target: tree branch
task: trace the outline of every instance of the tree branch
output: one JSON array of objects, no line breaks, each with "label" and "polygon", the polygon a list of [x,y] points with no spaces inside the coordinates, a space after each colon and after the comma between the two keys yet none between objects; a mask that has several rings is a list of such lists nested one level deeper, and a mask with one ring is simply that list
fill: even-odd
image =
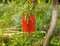
[{"label": "tree branch", "polygon": [[50,27],[46,36],[45,37],[44,41],[43,46],[49,46],[49,42],[50,42],[52,37],[54,33],[54,31],[56,24],[58,13],[58,0],[52,0],[52,17]]}]

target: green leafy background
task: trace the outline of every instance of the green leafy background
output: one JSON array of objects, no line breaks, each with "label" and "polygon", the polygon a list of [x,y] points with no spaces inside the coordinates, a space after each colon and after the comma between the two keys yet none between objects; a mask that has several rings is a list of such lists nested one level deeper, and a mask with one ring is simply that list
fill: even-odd
[{"label": "green leafy background", "polygon": [[[23,32],[21,26],[21,17],[23,13],[29,13],[30,12],[34,14],[36,18],[36,27],[35,32],[30,34],[30,35],[26,33],[24,33],[17,35],[16,33],[11,37],[13,38],[9,38],[8,35],[6,39],[4,38],[4,40],[5,46],[24,46],[22,45],[27,46],[42,46],[44,40],[44,36],[47,34],[47,30],[49,29],[51,19],[52,11],[52,7],[51,0],[48,0],[48,3],[46,3],[46,0],[37,0],[35,4],[34,5],[31,5],[31,0],[14,0],[16,1],[12,0],[9,2],[8,2],[4,0],[3,0],[1,1],[0,2],[0,34],[4,34],[5,32],[6,30],[6,32],[9,31],[16,31],[18,30],[13,29],[15,30],[9,30],[5,28],[17,28],[18,29],[19,27],[19,30],[17,31]],[[55,33],[51,41],[49,46],[60,46],[60,36],[59,38],[60,34],[59,31],[60,33],[59,29],[60,31],[60,8],[59,9],[59,13],[56,27],[55,29]],[[3,38],[0,38],[0,46],[2,46],[2,40]],[[34,9],[30,9],[33,7],[31,6],[34,6]],[[29,4],[29,8],[28,6]],[[60,5],[58,6],[60,7]]]}]

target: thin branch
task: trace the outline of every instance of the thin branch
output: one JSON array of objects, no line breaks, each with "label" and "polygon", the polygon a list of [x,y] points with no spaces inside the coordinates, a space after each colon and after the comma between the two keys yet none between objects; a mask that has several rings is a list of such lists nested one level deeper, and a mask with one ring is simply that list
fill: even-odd
[{"label": "thin branch", "polygon": [[49,44],[51,40],[54,33],[54,31],[56,24],[58,13],[58,0],[52,0],[52,17],[50,27],[46,36],[45,37],[44,41],[43,46],[49,46]]},{"label": "thin branch", "polygon": [[9,0],[7,0],[8,4],[11,4]]}]

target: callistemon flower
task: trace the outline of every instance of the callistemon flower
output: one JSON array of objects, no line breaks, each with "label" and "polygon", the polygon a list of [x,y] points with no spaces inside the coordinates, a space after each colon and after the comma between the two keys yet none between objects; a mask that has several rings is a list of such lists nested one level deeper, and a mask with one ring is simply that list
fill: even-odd
[{"label": "callistemon flower", "polygon": [[[34,32],[35,28],[35,18],[34,14],[30,14],[30,15],[23,14],[22,17],[22,27],[23,31],[27,32],[28,33]],[[28,17],[27,18],[27,16],[28,16]]]}]

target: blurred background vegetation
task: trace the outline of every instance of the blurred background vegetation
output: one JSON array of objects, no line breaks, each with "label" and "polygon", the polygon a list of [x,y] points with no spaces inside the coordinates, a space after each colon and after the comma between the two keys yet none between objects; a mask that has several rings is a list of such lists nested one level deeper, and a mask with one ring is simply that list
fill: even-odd
[{"label": "blurred background vegetation", "polygon": [[[2,40],[4,40],[5,46],[24,46],[22,45],[27,46],[42,46],[44,38],[44,36],[45,36],[50,25],[50,23],[52,12],[52,7],[51,0],[46,1],[48,0],[37,0],[35,4],[34,5],[34,9],[31,10],[31,12],[35,14],[36,20],[36,28],[34,33],[31,33],[31,35],[29,35],[25,33],[24,34],[22,33],[18,35],[15,33],[12,37],[8,37],[8,35],[5,39],[4,37],[2,38],[1,36],[0,41],[0,46],[2,46]],[[29,1],[30,3],[29,2],[30,6],[29,8],[30,10],[32,6],[31,5],[31,0],[5,0],[0,0],[0,35],[1,33],[3,37],[3,34],[7,32],[7,31],[11,32],[9,31],[16,31],[23,32],[21,26],[21,17],[23,13],[28,13],[28,9],[26,8],[28,8],[27,4],[28,6],[27,2]],[[55,32],[53,33],[55,33],[53,37],[49,46],[60,46],[60,30],[59,32],[60,28],[60,4],[59,6],[59,13],[57,23],[55,30]],[[11,28],[13,29],[10,29]]]}]

